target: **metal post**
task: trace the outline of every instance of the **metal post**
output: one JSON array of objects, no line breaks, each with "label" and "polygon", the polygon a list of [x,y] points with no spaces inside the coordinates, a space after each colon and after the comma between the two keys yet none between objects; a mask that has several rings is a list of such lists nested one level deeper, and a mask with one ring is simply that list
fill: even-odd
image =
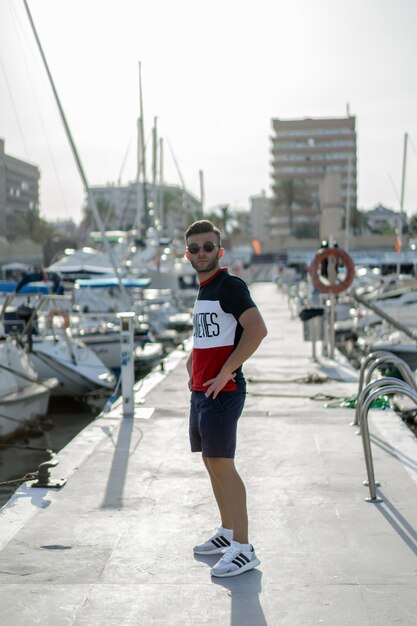
[{"label": "metal post", "polygon": [[[372,353],[362,362],[360,372],[357,399],[357,405],[355,413],[355,420],[349,425],[354,426],[358,425],[359,414],[360,410],[359,406],[364,384],[369,385],[373,371],[383,363],[390,363],[396,365],[407,384],[417,392],[417,387],[412,373],[408,365],[399,357],[387,351],[377,351]],[[400,379],[396,379],[400,382]]]},{"label": "metal post", "polygon": [[384,395],[392,395],[398,393],[404,394],[417,404],[417,394],[408,386],[404,383],[396,385],[389,385],[380,388],[369,395],[362,407],[359,418],[366,466],[370,493],[370,497],[364,499],[369,502],[382,502],[381,498],[377,496],[371,446],[368,421],[368,412],[374,400]]},{"label": "metal post", "polygon": [[136,314],[133,312],[121,312],[116,315],[120,318],[121,324],[121,380],[123,403],[123,416],[133,418],[134,414],[134,346],[133,319]]},{"label": "metal post", "polygon": [[330,295],[329,319],[329,357],[334,360],[335,352],[335,296],[332,292]]},{"label": "metal post", "polygon": [[312,344],[312,360],[317,361],[316,349],[317,331],[316,321],[317,319],[318,318],[314,317],[306,323],[310,323],[311,338]]}]

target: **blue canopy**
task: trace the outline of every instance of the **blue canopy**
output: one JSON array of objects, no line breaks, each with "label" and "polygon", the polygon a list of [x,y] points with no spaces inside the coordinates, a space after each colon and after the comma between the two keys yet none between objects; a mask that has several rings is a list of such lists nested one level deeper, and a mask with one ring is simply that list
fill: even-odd
[{"label": "blue canopy", "polygon": [[[119,280],[115,277],[108,277],[106,278],[76,279],[74,284],[80,288],[100,288],[119,287]],[[129,288],[146,288],[151,282],[151,278],[143,277],[145,278],[130,278],[126,277],[121,279],[124,287]]]}]

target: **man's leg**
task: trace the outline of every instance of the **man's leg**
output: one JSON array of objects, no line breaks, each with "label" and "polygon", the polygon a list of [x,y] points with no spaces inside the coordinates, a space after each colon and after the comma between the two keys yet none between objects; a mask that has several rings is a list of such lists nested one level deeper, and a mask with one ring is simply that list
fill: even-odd
[{"label": "man's leg", "polygon": [[219,509],[222,526],[224,528],[233,529],[233,521],[226,498],[221,487],[221,485],[215,475],[211,470],[209,461],[212,459],[202,456],[203,460],[209,475],[214,495]]},{"label": "man's leg", "polygon": [[244,544],[248,544],[248,522],[246,502],[246,490],[243,482],[235,467],[234,458],[203,457],[204,462],[208,470],[213,487],[213,491],[220,511],[223,527],[233,529],[233,539],[238,542]]}]

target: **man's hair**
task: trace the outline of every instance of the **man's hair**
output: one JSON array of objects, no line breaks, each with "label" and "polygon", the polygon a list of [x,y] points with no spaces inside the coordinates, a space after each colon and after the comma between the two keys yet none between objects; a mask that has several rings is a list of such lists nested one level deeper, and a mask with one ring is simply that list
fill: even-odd
[{"label": "man's hair", "polygon": [[221,232],[211,221],[207,220],[199,220],[190,225],[187,230],[185,234],[185,240],[187,241],[189,237],[196,234],[207,233],[213,232],[217,235],[219,246],[221,242]]}]

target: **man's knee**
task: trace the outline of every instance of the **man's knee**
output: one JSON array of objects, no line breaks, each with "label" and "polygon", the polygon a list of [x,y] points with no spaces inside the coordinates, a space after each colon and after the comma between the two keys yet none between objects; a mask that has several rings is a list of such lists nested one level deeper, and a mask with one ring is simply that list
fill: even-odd
[{"label": "man's knee", "polygon": [[236,472],[233,458],[209,457],[203,457],[204,462],[209,472],[213,474],[214,476],[219,477],[232,473]]}]

